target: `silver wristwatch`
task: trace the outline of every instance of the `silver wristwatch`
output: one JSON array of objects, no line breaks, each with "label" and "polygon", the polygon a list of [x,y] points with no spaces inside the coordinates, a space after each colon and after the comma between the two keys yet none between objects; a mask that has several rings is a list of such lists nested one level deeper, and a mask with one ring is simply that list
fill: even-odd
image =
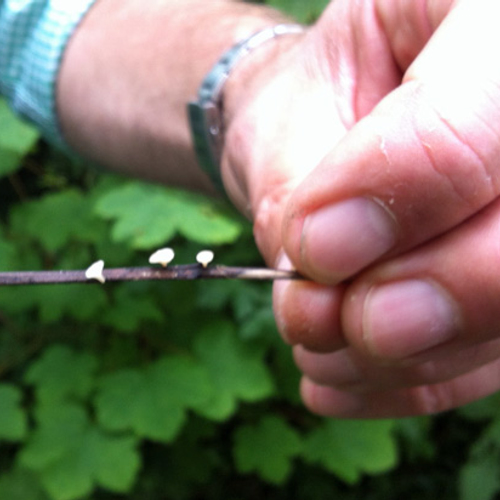
[{"label": "silver wristwatch", "polygon": [[296,34],[303,31],[305,27],[294,24],[281,24],[276,26],[263,29],[235,45],[222,56],[203,81],[198,93],[198,100],[188,103],[188,114],[194,146],[201,167],[209,176],[215,187],[224,194],[224,190],[220,170],[220,163],[223,145],[224,135],[223,106],[222,93],[224,85],[232,70],[239,60],[258,46],[281,35],[288,34]]}]

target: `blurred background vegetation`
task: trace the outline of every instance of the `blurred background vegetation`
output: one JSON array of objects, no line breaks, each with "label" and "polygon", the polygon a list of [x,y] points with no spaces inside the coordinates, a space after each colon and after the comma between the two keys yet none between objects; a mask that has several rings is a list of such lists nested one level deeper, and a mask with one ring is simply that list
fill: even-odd
[{"label": "blurred background vegetation", "polygon": [[[0,289],[0,500],[80,500],[311,499],[405,500],[428,498],[478,500],[494,498],[500,487],[500,418],[498,395],[458,411],[432,417],[377,421],[347,421],[314,417],[302,407],[298,394],[299,375],[274,326],[268,283],[198,282],[39,286]],[[208,246],[215,250],[217,263],[255,266],[262,263],[253,243],[250,224],[223,204],[184,192],[103,173],[63,155],[40,140],[36,132],[18,121],[0,100],[0,270],[83,269],[100,257],[110,266],[144,265],[151,251],[166,244],[176,248],[176,263],[192,262],[197,251]],[[267,2],[306,22],[316,19],[327,1],[274,0]]]}]

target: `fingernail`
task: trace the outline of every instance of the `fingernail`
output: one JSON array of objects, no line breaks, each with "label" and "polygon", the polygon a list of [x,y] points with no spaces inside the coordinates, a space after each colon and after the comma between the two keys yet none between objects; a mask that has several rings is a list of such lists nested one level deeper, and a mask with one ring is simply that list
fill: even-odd
[{"label": "fingernail", "polygon": [[359,271],[387,252],[394,244],[396,240],[396,227],[394,219],[381,205],[367,198],[353,198],[318,210],[307,217],[304,222],[301,240],[301,256],[307,269],[317,280],[328,283],[337,283]]},{"label": "fingernail", "polygon": [[388,359],[402,359],[422,352],[451,340],[458,334],[459,319],[457,309],[445,292],[435,285],[428,282],[416,280],[410,280],[397,283],[386,284],[373,288],[369,293],[366,299],[363,312],[363,335],[368,347],[374,355]]}]

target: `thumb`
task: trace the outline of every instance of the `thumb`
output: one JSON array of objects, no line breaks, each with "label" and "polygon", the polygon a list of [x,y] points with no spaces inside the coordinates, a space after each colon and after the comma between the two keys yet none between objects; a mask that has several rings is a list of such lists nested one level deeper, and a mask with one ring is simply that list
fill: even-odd
[{"label": "thumb", "polygon": [[[385,97],[366,117],[359,121],[335,148],[301,184],[290,198],[284,218],[284,239],[286,252],[300,270],[320,282],[335,283],[355,274],[378,259],[398,254],[451,229],[490,203],[500,194],[500,66],[496,62],[496,49],[500,44],[500,33],[496,24],[500,9],[498,2],[462,0],[448,15],[404,75],[403,84]],[[475,36],[464,39],[464,30],[473,30]]]}]

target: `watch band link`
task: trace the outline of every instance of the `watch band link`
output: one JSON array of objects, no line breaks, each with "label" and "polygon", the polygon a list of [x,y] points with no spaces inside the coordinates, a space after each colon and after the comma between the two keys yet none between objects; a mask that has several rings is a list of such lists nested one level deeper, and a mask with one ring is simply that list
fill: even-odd
[{"label": "watch band link", "polygon": [[235,65],[247,54],[262,44],[279,36],[287,34],[298,34],[304,30],[303,26],[295,24],[281,24],[273,27],[269,27],[259,31],[235,45],[224,54],[204,79],[198,93],[197,100],[188,104],[188,115],[194,147],[201,167],[208,175],[214,185],[220,192],[225,193],[220,170],[220,164],[224,140],[223,101],[222,97],[224,85]]}]

